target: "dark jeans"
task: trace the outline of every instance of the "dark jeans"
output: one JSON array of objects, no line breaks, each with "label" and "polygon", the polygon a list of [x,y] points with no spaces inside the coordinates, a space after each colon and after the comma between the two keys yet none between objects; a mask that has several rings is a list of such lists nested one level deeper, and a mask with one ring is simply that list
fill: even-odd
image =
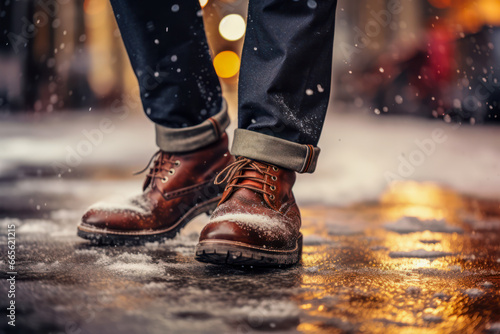
[{"label": "dark jeans", "polygon": [[[239,97],[238,120],[239,129],[249,130],[241,140],[251,140],[258,133],[302,145],[305,160],[316,159],[320,149],[315,148],[319,139],[329,99],[336,0],[250,0],[247,28],[239,78]],[[203,129],[203,123],[210,127],[209,118],[217,116],[220,123],[228,123],[220,114],[224,107],[219,81],[213,68],[205,35],[198,0],[143,0],[139,1],[111,0],[118,24],[133,67],[139,81],[142,103],[148,117],[157,124],[157,131],[184,128]],[[171,136],[167,135],[157,140],[159,147],[166,146],[183,131],[177,131]],[[205,142],[213,139],[204,137]]]}]

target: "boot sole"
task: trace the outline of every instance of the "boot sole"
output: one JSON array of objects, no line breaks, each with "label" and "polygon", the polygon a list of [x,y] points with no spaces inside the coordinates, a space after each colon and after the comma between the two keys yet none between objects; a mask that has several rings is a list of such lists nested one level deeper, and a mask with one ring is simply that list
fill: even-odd
[{"label": "boot sole", "polygon": [[200,262],[222,265],[239,266],[266,267],[284,267],[294,265],[300,261],[302,253],[302,241],[303,237],[301,233],[297,240],[295,249],[282,251],[265,249],[256,247],[243,243],[224,240],[208,240],[200,242],[196,247],[195,255],[195,259]]},{"label": "boot sole", "polygon": [[209,216],[216,207],[222,196],[220,196],[199,204],[191,209],[172,226],[167,229],[159,230],[131,231],[122,231],[106,229],[102,229],[85,226],[80,223],[77,227],[77,235],[82,238],[90,240],[92,244],[99,245],[113,245],[117,246],[126,245],[142,245],[149,242],[162,242],[168,239],[174,238],[187,223],[199,215],[205,213]]}]

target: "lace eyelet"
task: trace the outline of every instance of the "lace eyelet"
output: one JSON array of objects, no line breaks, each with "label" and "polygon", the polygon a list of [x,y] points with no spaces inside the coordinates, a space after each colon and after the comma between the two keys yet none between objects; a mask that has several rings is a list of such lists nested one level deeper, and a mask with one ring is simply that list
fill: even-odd
[{"label": "lace eyelet", "polygon": [[273,171],[278,171],[279,169],[280,168],[274,166],[272,167]]},{"label": "lace eyelet", "polygon": [[276,187],[273,185],[271,185],[270,188],[273,192],[274,191],[276,190]]},{"label": "lace eyelet", "polygon": [[271,178],[274,182],[275,180],[276,182],[277,178],[276,176],[272,176]]},{"label": "lace eyelet", "polygon": [[176,160],[175,162],[175,166],[180,166],[181,163],[180,160]]},{"label": "lace eyelet", "polygon": [[162,183],[166,183],[168,181],[168,177],[163,177],[161,180]]},{"label": "lace eyelet", "polygon": [[272,201],[273,199],[274,201],[275,197],[274,195],[270,195],[269,197]]},{"label": "lace eyelet", "polygon": [[174,169],[170,169],[168,173],[170,174],[168,175],[174,175],[175,174],[175,170]]}]

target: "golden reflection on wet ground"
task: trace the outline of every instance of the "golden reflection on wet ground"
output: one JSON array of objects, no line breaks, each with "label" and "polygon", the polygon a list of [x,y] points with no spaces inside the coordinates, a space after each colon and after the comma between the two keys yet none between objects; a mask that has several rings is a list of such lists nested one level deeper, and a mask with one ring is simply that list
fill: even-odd
[{"label": "golden reflection on wet ground", "polygon": [[[46,211],[17,221],[16,242],[19,246],[16,261],[18,272],[16,302],[19,312],[18,333],[159,333],[245,333],[265,332],[292,333],[481,333],[490,328],[500,328],[500,209],[498,201],[469,198],[430,183],[405,182],[394,185],[382,194],[379,201],[346,207],[302,206],[304,247],[302,264],[286,269],[261,270],[207,265],[194,261],[193,254],[200,231],[208,219],[200,216],[197,222],[190,223],[178,238],[159,244],[129,247],[96,247],[75,236],[75,222],[82,216],[79,210],[65,210],[59,218]],[[0,283],[0,295],[6,295],[8,286]],[[6,252],[6,244],[0,242],[0,252]],[[6,217],[0,224],[8,224],[13,220]]]},{"label": "golden reflection on wet ground", "polygon": [[[305,314],[298,329],[305,333],[367,332],[374,333],[475,333],[485,331],[491,324],[500,322],[500,221],[491,221],[495,205],[488,204],[490,223],[477,223],[485,220],[481,215],[481,200],[471,205],[471,200],[431,183],[402,182],[394,185],[381,195],[379,203],[360,205],[340,209],[319,207],[309,207],[303,210],[305,243],[303,258],[304,272],[301,285],[305,292],[296,298]],[[435,224],[445,224],[453,233],[433,232],[423,229],[408,233],[389,231],[386,226],[407,216],[417,217],[421,220],[438,220]],[[320,236],[329,242],[317,245],[314,241]]]}]

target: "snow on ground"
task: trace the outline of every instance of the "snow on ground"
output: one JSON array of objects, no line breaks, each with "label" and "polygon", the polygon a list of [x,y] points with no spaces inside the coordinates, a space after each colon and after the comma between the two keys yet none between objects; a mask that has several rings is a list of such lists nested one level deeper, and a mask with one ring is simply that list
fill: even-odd
[{"label": "snow on ground", "polygon": [[58,230],[58,225],[52,222],[52,221],[36,219],[27,219],[17,228],[17,232],[24,234],[32,234],[49,233],[54,232]]},{"label": "snow on ground", "polygon": [[423,239],[419,240],[421,243],[428,244],[436,244],[441,242],[440,240],[434,239]]},{"label": "snow on ground", "polygon": [[299,320],[300,310],[295,303],[288,301],[266,300],[250,300],[243,306],[233,309],[231,313],[231,317],[235,317],[243,319],[249,322],[254,327],[259,327],[265,330],[266,329],[276,330],[285,327],[290,327],[291,324],[298,324]]},{"label": "snow on ground", "polygon": [[500,334],[500,322],[498,322],[496,323],[488,324],[486,328],[486,333],[496,334]]},{"label": "snow on ground", "polygon": [[402,234],[416,232],[421,232],[425,231],[447,233],[462,233],[463,229],[455,226],[451,226],[444,220],[422,220],[416,217],[402,217],[397,221],[393,223],[386,224],[385,227],[387,230],[395,232]]},{"label": "snow on ground", "polygon": [[[65,216],[60,216],[56,218],[58,215],[57,211],[51,219],[18,219],[6,218],[0,219],[0,226],[5,226],[5,228],[12,223],[16,226],[16,234],[24,237],[33,238],[49,238],[54,241],[61,240],[65,240],[65,238],[74,238],[76,231],[76,224],[80,218],[81,214],[78,210],[74,211],[70,216],[66,209]],[[70,219],[62,217],[71,217]]]},{"label": "snow on ground", "polygon": [[467,289],[465,292],[468,296],[472,298],[476,298],[482,296],[485,292],[483,290],[475,288],[470,288],[472,289]]},{"label": "snow on ground", "polygon": [[45,263],[41,262],[33,264],[29,267],[30,270],[36,273],[40,273],[42,272],[47,273],[52,272],[57,269],[60,265],[60,264],[57,260],[56,262],[50,263]]},{"label": "snow on ground", "polygon": [[156,263],[153,263],[153,260],[151,256],[144,254],[133,254],[125,252],[115,256],[108,256],[102,253],[95,263],[97,266],[102,267],[113,272],[120,275],[131,276],[148,277],[161,276],[165,274],[164,268]]},{"label": "snow on ground", "polygon": [[442,317],[430,314],[427,314],[422,316],[422,319],[427,322],[438,323],[443,321]]},{"label": "snow on ground", "polygon": [[313,234],[309,234],[311,235],[306,235],[303,240],[303,245],[306,246],[315,246],[335,243],[335,242],[329,239],[319,235]]},{"label": "snow on ground", "polygon": [[392,258],[432,258],[443,257],[448,256],[453,254],[445,252],[437,251],[429,251],[422,249],[417,249],[419,250],[408,251],[404,251],[390,252],[389,255]]},{"label": "snow on ground", "polygon": [[442,292],[438,292],[434,294],[433,297],[443,300],[449,300],[450,298],[450,296]]}]

